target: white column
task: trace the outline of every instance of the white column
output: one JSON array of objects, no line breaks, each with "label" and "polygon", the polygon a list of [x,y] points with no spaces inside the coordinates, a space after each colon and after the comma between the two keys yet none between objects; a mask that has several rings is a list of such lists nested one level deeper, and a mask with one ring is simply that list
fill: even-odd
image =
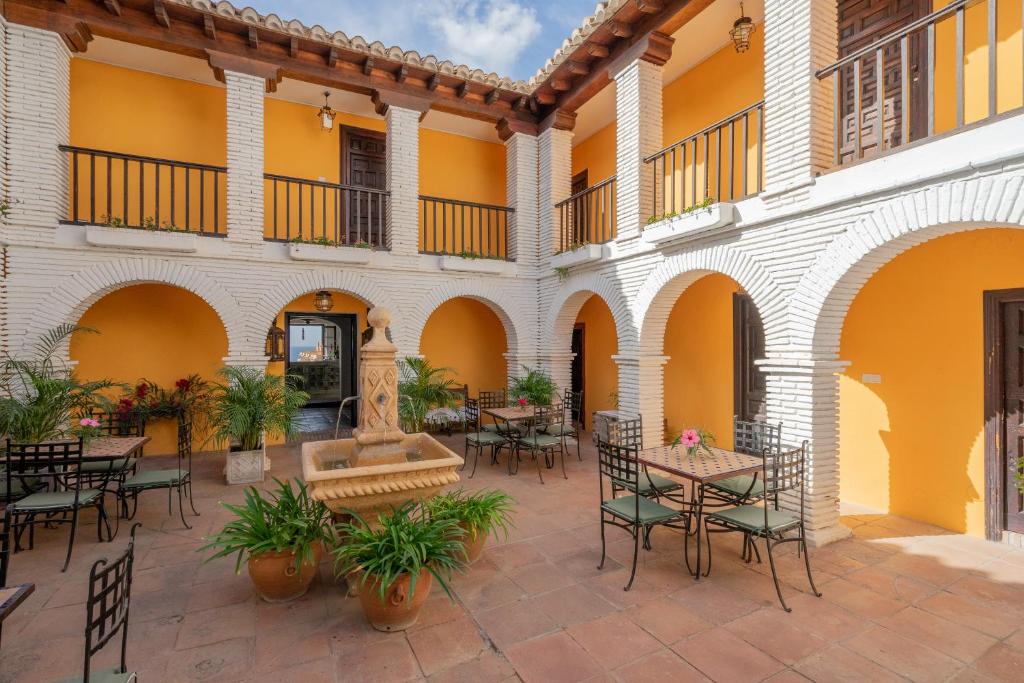
[{"label": "white column", "polygon": [[223,71],[226,90],[227,130],[227,235],[229,240],[251,244],[262,244],[264,229],[264,97],[267,80],[263,77],[230,71]]},{"label": "white column", "polygon": [[765,195],[769,200],[796,201],[800,196],[782,197],[812,184],[817,173],[832,165],[833,128],[833,96],[831,79],[817,81],[814,72],[835,61],[837,53],[836,3],[817,0],[766,0],[765,5]]},{"label": "white column", "polygon": [[[809,538],[818,546],[849,536],[850,531],[839,520],[838,399],[838,374],[847,363],[839,361],[813,360],[809,353],[757,361],[758,369],[767,374],[767,393],[766,410],[768,423],[783,423],[783,447],[795,447],[805,440],[809,443],[805,505]],[[780,503],[791,509],[798,510],[799,496],[788,496]]]},{"label": "white column", "polygon": [[389,249],[395,254],[418,254],[419,206],[419,123],[421,111],[389,105],[385,113],[387,127],[386,146],[386,187],[390,194],[386,215],[386,227]]},{"label": "white column", "polygon": [[571,193],[572,159],[572,130],[551,126],[541,132],[538,138],[538,190],[537,194],[539,233],[538,261],[543,264],[558,250],[560,229],[558,211],[554,208],[557,203],[569,197]]},{"label": "white column", "polygon": [[664,355],[640,353],[622,353],[611,357],[618,365],[618,392],[620,413],[627,415],[640,415],[643,420],[643,435],[645,448],[664,444],[664,421],[663,382],[664,366],[670,357]]},{"label": "white column", "polygon": [[508,205],[514,209],[509,221],[507,252],[518,264],[521,268],[531,268],[537,266],[538,246],[538,211],[537,201],[538,179],[537,173],[538,155],[538,137],[519,132],[513,132],[505,139],[506,157],[506,196]]},{"label": "white column", "polygon": [[617,240],[625,240],[639,236],[641,227],[654,212],[654,181],[650,168],[642,160],[662,148],[662,83],[661,66],[637,58],[614,75],[616,94],[616,200]]},{"label": "white column", "polygon": [[4,196],[11,205],[7,223],[17,225],[21,230],[28,226],[52,229],[65,217],[68,204],[68,186],[66,153],[59,151],[58,146],[69,142],[69,121],[70,53],[58,34],[17,24],[7,24],[6,31],[6,149]]}]

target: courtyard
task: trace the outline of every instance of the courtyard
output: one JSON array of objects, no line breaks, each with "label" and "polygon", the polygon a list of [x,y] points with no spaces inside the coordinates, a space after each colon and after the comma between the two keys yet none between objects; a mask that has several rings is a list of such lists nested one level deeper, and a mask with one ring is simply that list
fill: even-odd
[{"label": "courtyard", "polygon": [[[257,598],[246,575],[236,576],[231,558],[203,563],[202,539],[230,519],[220,502],[240,502],[243,488],[224,486],[221,453],[196,454],[193,491],[200,517],[187,516],[194,529],[186,531],[176,513],[170,517],[159,493],[140,502],[126,661],[141,681],[698,681],[816,680],[1017,681],[1024,671],[1024,551],[892,516],[843,516],[852,537],[812,551],[812,564],[822,599],[807,594],[802,562],[788,549],[779,566],[793,613],[786,614],[777,603],[767,564],[742,563],[738,538],[716,539],[711,575],[695,582],[682,563],[682,534],[656,528],[650,552],[642,552],[635,585],[624,593],[633,543],[625,532],[609,529],[609,559],[599,572],[597,453],[584,434],[582,460],[567,459],[568,480],[552,474],[542,486],[529,466],[514,476],[482,459],[475,478],[461,480],[468,489],[500,488],[515,497],[514,529],[508,539],[491,539],[481,559],[453,582],[454,603],[436,585],[416,625],[404,633],[383,633],[370,628],[355,598],[346,598],[327,556],[309,593],[295,602],[271,605]],[[81,530],[69,570],[61,574],[67,530],[38,529],[35,549],[13,554],[8,583],[35,582],[36,591],[4,624],[0,682],[34,682],[66,680],[81,675],[88,571],[95,559],[120,555],[127,542],[127,522],[111,544],[95,542],[92,515]],[[274,477],[301,476],[297,446],[271,448]],[[117,647],[112,643],[93,661],[96,667],[116,664]],[[461,454],[463,434],[439,438]],[[146,467],[158,467],[164,458],[147,456]]]}]

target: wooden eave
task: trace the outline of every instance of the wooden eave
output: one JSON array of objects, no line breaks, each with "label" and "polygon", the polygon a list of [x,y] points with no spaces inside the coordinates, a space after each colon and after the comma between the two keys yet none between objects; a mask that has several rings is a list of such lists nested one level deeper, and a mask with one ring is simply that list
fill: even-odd
[{"label": "wooden eave", "polygon": [[[94,35],[206,60],[211,52],[258,64],[257,76],[276,69],[277,80],[283,77],[314,83],[325,87],[371,95],[375,90],[422,98],[432,109],[486,121],[516,120],[536,125],[538,118],[529,108],[517,107],[523,93],[438,72],[401,61],[346,48],[206,12],[182,5],[144,0],[5,0],[0,7],[9,21],[59,33],[72,51],[83,52]],[[268,77],[268,90],[273,90],[274,83]]]}]

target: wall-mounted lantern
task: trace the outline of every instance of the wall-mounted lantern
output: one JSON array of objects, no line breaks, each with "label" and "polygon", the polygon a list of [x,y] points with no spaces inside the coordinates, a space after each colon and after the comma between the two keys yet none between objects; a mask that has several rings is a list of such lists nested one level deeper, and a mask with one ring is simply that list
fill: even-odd
[{"label": "wall-mounted lantern", "polygon": [[329,107],[328,101],[329,95],[329,91],[324,91],[325,102],[323,107],[321,107],[318,113],[321,129],[325,132],[332,132],[334,125],[334,120],[337,113]]},{"label": "wall-mounted lantern", "polygon": [[732,40],[738,53],[746,52],[749,48],[750,44],[750,37],[755,29],[754,23],[750,17],[745,15],[742,1],[740,4],[740,18],[735,21],[733,27],[729,33]]},{"label": "wall-mounted lantern", "polygon": [[333,307],[333,301],[331,293],[326,290],[321,290],[316,293],[314,301],[314,307],[321,312],[329,312]]},{"label": "wall-mounted lantern", "polygon": [[268,330],[265,345],[265,353],[271,362],[283,361],[285,358],[285,332],[279,327],[275,325]]}]

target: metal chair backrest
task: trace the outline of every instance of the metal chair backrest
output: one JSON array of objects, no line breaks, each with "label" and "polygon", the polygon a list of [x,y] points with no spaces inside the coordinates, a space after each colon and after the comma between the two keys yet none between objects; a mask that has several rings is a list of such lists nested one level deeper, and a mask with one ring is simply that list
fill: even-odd
[{"label": "metal chair backrest", "polygon": [[192,442],[193,432],[191,419],[183,418],[178,422],[177,435],[177,446],[179,474],[182,470],[184,464],[187,460],[187,466],[183,468],[191,472],[192,464]]},{"label": "metal chair backrest", "polygon": [[90,659],[120,632],[121,636],[121,648],[119,673],[126,673],[126,650],[134,552],[135,531],[142,524],[136,523],[131,529],[129,543],[123,554],[112,562],[102,559],[95,562],[90,570],[85,637],[86,641],[83,680],[88,683],[90,676]]},{"label": "metal chair backrest", "polygon": [[478,401],[480,409],[499,408],[507,406],[507,392],[504,388],[499,390],[489,391],[483,390],[479,391]]},{"label": "metal chair backrest", "polygon": [[7,576],[9,563],[10,551],[9,543],[10,539],[10,533],[5,530],[0,530],[0,588],[7,586]]},{"label": "metal chair backrest", "polygon": [[100,423],[100,429],[105,436],[120,437],[137,437],[143,435],[144,429],[142,422],[137,416],[121,414],[102,410],[92,410],[91,417]]},{"label": "metal chair backrest", "polygon": [[538,406],[535,410],[535,425],[546,427],[561,425],[565,422],[565,404],[560,402],[547,406]]},{"label": "metal chair backrest", "polygon": [[[609,477],[615,486],[620,486],[624,483],[630,484],[635,491],[639,480],[641,468],[637,459],[637,451],[635,447],[609,442],[599,438],[597,443],[599,459],[599,477]],[[602,483],[602,499],[604,490]]]},{"label": "metal chair backrest", "polygon": [[778,500],[778,494],[798,489],[800,493],[801,518],[803,514],[805,464],[808,442],[804,441],[800,447],[789,450],[774,452],[768,447],[763,452],[764,459],[763,472],[763,479],[766,496],[773,498],[777,508]]},{"label": "metal chair backrest", "polygon": [[467,397],[465,401],[465,411],[466,427],[467,431],[471,431],[480,432],[480,409],[479,402],[475,399]]},{"label": "metal chair backrest", "polygon": [[623,446],[637,450],[643,450],[643,432],[642,417],[638,416],[634,418],[623,419],[610,423],[609,430],[609,434],[614,436],[614,442],[621,446]]},{"label": "metal chair backrest", "polygon": [[570,411],[570,421],[575,422],[582,422],[582,391],[576,392],[569,388],[564,390],[563,399],[567,409]]},{"label": "metal chair backrest", "polygon": [[781,440],[782,423],[775,425],[765,422],[740,420],[738,416],[734,416],[734,425],[733,450],[745,454],[759,456],[768,448],[776,454],[782,450]]},{"label": "metal chair backrest", "polygon": [[75,491],[77,501],[82,480],[76,475],[83,461],[83,442],[80,438],[75,441],[59,441],[25,444],[12,443],[10,439],[6,439],[5,456],[5,476],[8,491],[14,491],[15,481],[24,491],[34,491],[45,489],[52,491]]}]

